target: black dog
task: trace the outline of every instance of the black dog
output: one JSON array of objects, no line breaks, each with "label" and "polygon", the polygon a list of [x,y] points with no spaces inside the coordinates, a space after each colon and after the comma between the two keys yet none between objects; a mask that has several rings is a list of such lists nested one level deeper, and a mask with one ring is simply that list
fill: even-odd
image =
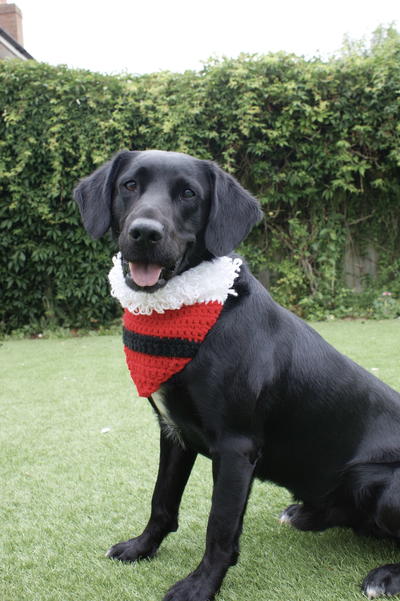
[{"label": "black dog", "polygon": [[[269,480],[287,488],[299,503],[288,507],[280,518],[298,529],[320,531],[334,526],[349,527],[358,533],[400,539],[400,394],[332,348],[309,326],[276,303],[243,264],[234,285],[236,296],[229,296],[218,319],[188,365],[162,385],[163,407],[180,436],[178,442],[169,438],[165,428],[161,428],[160,465],[152,501],[150,520],[141,536],[113,546],[107,555],[126,562],[152,557],[167,534],[177,529],[180,500],[198,452],[212,459],[214,486],[203,559],[194,571],[170,589],[163,601],[205,601],[214,598],[229,567],[237,562],[243,517],[254,477]],[[205,261],[231,253],[261,217],[258,202],[231,177],[214,164],[181,154],[157,151],[133,152],[123,151],[79,184],[75,192],[85,228],[92,237],[99,238],[111,227],[127,265],[126,282],[132,290],[158,291],[177,276]],[[400,564],[389,564],[371,571],[361,586],[368,597],[400,593]]]}]

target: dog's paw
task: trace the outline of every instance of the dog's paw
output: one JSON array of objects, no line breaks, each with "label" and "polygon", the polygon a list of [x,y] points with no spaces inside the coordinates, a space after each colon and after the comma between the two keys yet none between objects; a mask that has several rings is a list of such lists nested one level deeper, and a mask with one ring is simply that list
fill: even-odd
[{"label": "dog's paw", "polygon": [[362,592],[370,599],[385,595],[390,596],[395,595],[400,592],[400,563],[394,564],[387,564],[374,569],[367,575],[362,584]]},{"label": "dog's paw", "polygon": [[106,557],[126,562],[134,562],[139,560],[153,557],[157,551],[159,545],[152,544],[148,541],[144,540],[144,537],[140,536],[124,542],[121,542],[111,547],[107,552]]},{"label": "dog's paw", "polygon": [[184,579],[176,583],[167,593],[163,599],[163,601],[212,601],[214,598],[217,591],[213,585],[211,580],[207,578],[203,578],[199,573],[194,572]]},{"label": "dog's paw", "polygon": [[299,504],[293,504],[289,506],[283,511],[282,512],[279,517],[279,521],[282,525],[283,524],[293,525],[293,521],[296,514],[301,507],[301,505]]}]

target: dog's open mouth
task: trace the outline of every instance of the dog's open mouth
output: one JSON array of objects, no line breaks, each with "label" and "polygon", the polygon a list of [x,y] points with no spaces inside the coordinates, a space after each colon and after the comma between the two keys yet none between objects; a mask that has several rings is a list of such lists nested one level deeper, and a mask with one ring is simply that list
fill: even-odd
[{"label": "dog's open mouth", "polygon": [[163,286],[173,275],[175,271],[175,265],[167,267],[157,263],[134,262],[123,261],[124,270],[126,283],[133,289],[143,289],[146,291],[150,292]]},{"label": "dog's open mouth", "polygon": [[129,269],[131,277],[133,281],[137,286],[142,287],[150,287],[156,285],[160,279],[163,268],[160,264],[148,264],[136,262],[129,262]]}]

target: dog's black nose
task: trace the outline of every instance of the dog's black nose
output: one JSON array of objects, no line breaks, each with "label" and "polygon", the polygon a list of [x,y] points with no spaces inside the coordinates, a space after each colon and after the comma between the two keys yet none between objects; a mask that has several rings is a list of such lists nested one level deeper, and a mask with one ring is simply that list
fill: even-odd
[{"label": "dog's black nose", "polygon": [[138,218],[133,221],[128,231],[129,235],[135,242],[144,246],[151,246],[157,244],[164,236],[162,224],[155,220],[144,218]]}]

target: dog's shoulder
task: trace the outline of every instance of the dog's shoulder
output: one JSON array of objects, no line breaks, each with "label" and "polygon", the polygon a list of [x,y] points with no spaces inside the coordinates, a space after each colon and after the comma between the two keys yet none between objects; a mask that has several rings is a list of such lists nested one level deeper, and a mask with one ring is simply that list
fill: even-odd
[{"label": "dog's shoulder", "polygon": [[234,294],[228,297],[221,315],[221,321],[235,323],[234,329],[242,328],[248,328],[247,335],[250,331],[253,335],[259,332],[264,334],[268,333],[275,336],[279,332],[283,335],[299,330],[309,331],[307,324],[302,320],[275,301],[265,286],[254,275],[246,262],[242,259],[240,273],[234,284]]}]

